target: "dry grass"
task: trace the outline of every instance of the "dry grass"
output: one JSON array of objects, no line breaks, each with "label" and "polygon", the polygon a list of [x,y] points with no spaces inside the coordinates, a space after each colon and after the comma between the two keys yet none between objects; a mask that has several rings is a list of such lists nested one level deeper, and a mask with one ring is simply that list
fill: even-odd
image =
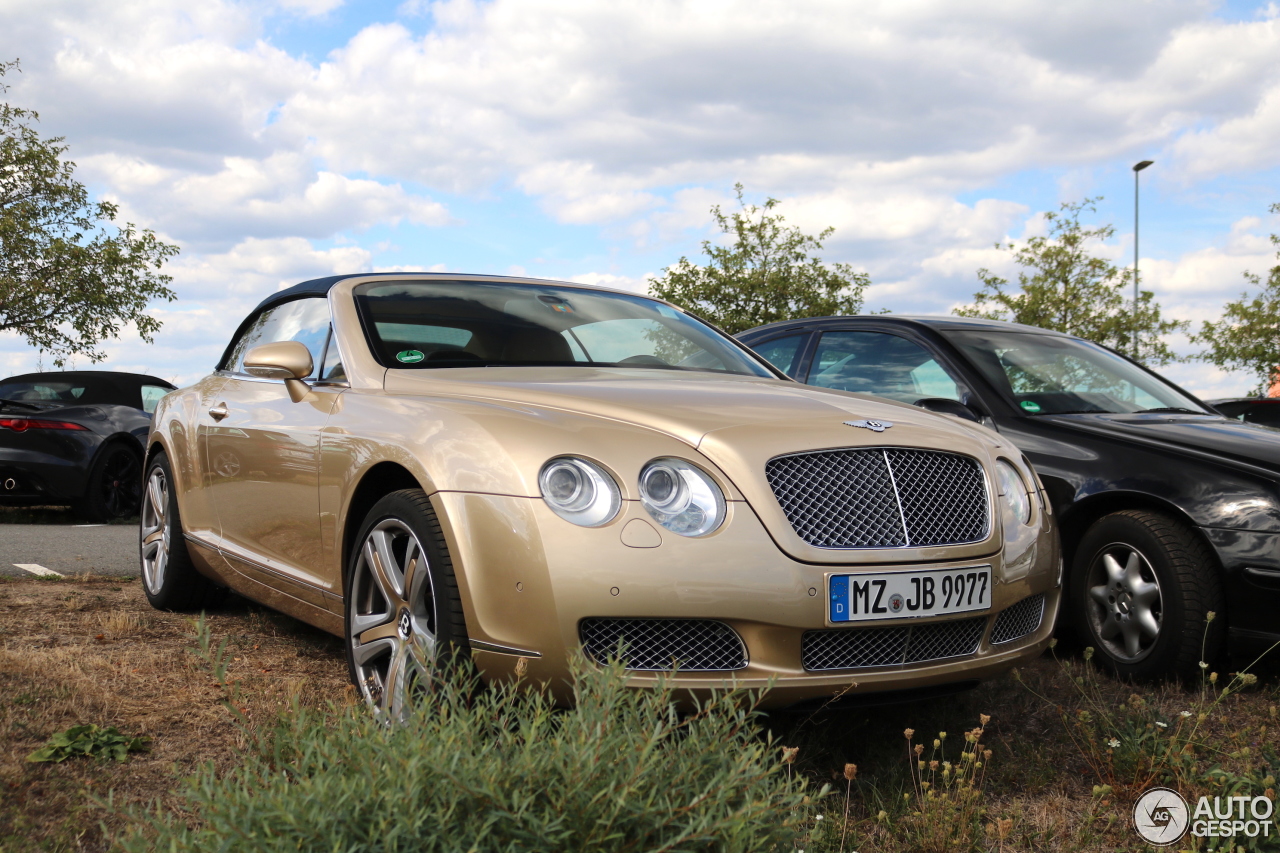
[{"label": "dry grass", "polygon": [[[1077,727],[1078,711],[1105,706],[1126,720],[1154,713],[1177,723],[1181,711],[1205,707],[1212,697],[1174,686],[1137,688],[1097,675],[1078,657],[1058,661],[1046,656],[1011,677],[998,678],[960,696],[898,705],[773,714],[766,722],[781,743],[799,748],[792,770],[836,791],[819,805],[807,849],[860,851],[975,850],[1010,851],[1080,851],[1145,850],[1128,821],[1133,793],[1123,767],[1100,767],[1079,745],[1092,729]],[[151,611],[136,579],[0,580],[0,851],[103,850],[125,819],[99,802],[110,794],[117,807],[157,802],[164,809],[180,808],[179,783],[201,764],[232,768],[250,740],[236,724],[205,664],[191,653],[195,643],[192,617]],[[315,707],[350,696],[340,641],[284,617],[234,599],[207,619],[215,643],[227,639],[234,679],[250,723],[270,722],[294,700]],[[1275,707],[1280,704],[1280,669],[1273,663],[1259,669],[1260,681],[1212,707],[1196,737],[1194,775],[1214,765],[1234,774],[1258,773],[1280,745]],[[152,738],[152,750],[119,765],[77,759],[56,765],[27,763],[26,757],[56,731],[89,722]],[[978,796],[942,800],[921,795],[920,780],[931,779],[936,793],[946,793],[942,761],[959,762],[967,733],[982,725]],[[1215,793],[1209,783],[1187,781],[1183,794]],[[940,732],[950,733],[936,755],[931,744]],[[857,764],[854,780],[847,777],[846,764]],[[926,751],[916,757],[911,745],[923,743]]]},{"label": "dry grass", "polygon": [[[120,815],[94,802],[111,794],[117,806],[158,801],[163,809],[175,807],[177,783],[204,762],[230,768],[246,744],[205,667],[189,653],[194,644],[191,616],[156,612],[147,605],[137,579],[79,577],[63,581],[25,580],[0,583],[0,851],[106,849],[101,821],[109,835],[122,824]],[[345,695],[346,671],[339,641],[304,625],[234,599],[208,619],[214,640],[226,639],[233,658],[230,675],[239,681],[249,720],[270,720],[295,698],[313,706]],[[122,733],[151,737],[151,750],[120,765],[79,759],[58,764],[29,764],[25,758],[56,732],[86,722],[117,727]]]}]

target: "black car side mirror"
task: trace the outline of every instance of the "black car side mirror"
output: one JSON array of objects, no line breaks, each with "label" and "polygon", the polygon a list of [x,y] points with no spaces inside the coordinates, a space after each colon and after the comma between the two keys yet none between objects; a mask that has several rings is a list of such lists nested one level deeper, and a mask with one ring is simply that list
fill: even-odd
[{"label": "black car side mirror", "polygon": [[980,415],[969,406],[958,401],[944,398],[924,398],[916,401],[914,405],[935,413],[949,414],[970,421],[981,424],[982,420]]}]

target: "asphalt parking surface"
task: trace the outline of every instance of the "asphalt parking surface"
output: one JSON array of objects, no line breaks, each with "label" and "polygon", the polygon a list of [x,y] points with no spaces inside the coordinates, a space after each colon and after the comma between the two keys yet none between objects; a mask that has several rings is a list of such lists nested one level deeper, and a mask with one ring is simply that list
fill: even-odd
[{"label": "asphalt parking surface", "polygon": [[16,568],[16,564],[38,567],[65,575],[90,573],[97,574],[139,576],[137,526],[130,524],[95,525],[29,524],[2,524],[0,528],[0,575],[12,577],[32,577],[40,571]]}]

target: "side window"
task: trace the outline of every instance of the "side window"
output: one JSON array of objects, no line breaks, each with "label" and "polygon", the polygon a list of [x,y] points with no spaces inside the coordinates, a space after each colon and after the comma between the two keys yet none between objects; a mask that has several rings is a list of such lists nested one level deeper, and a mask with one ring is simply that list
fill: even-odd
[{"label": "side window", "polygon": [[760,355],[776,367],[794,379],[799,366],[799,356],[803,348],[803,344],[807,337],[807,333],[803,333],[770,340],[753,348]]},{"label": "side window", "polygon": [[926,349],[902,337],[886,333],[845,331],[823,334],[819,342],[807,382],[813,385],[880,396],[911,403],[930,396],[960,401],[960,391],[955,381]]},{"label": "side window", "polygon": [[162,386],[148,385],[141,385],[141,400],[144,411],[149,414],[153,415],[161,398],[170,393],[171,389]]},{"label": "side window", "polygon": [[312,378],[320,365],[330,325],[330,320],[327,302],[324,298],[303,298],[279,305],[260,314],[235,342],[225,368],[236,373],[242,373],[243,359],[248,350],[260,344],[284,341],[297,341],[307,346],[312,355],[313,367]]},{"label": "side window", "polygon": [[333,335],[332,328],[330,328],[327,347],[325,353],[324,360],[319,377],[321,382],[345,382],[347,379],[338,347]]}]

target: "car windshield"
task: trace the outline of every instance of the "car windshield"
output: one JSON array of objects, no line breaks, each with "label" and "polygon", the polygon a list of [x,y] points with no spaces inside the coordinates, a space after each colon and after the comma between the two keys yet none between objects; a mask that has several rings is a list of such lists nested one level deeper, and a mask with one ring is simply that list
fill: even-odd
[{"label": "car windshield", "polygon": [[448,368],[499,365],[567,365],[710,371],[768,377],[774,375],[721,333],[665,304],[639,296],[550,285],[464,281],[363,283],[353,290],[372,351],[384,366],[399,368]]},{"label": "car windshield", "polygon": [[1107,349],[1079,339],[1042,334],[998,331],[944,331],[944,335],[957,346],[991,383],[1010,396],[1023,412],[1033,414],[1172,412],[1177,413],[1213,414],[1182,392]]}]

